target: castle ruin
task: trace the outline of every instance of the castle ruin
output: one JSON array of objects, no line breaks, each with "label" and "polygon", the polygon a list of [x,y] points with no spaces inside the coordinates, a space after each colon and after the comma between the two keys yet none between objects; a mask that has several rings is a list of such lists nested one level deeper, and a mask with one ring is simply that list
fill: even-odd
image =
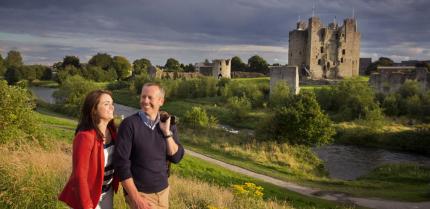
[{"label": "castle ruin", "polygon": [[297,28],[289,33],[289,45],[288,66],[298,66],[301,75],[313,79],[319,79],[328,78],[330,79],[345,78],[359,75],[360,38],[361,36],[357,29],[357,22],[355,18],[349,18],[345,19],[342,26],[338,26],[336,19],[325,28],[319,17],[311,17],[306,25],[306,21],[298,21]]},{"label": "castle ruin", "polygon": [[195,64],[196,72],[198,72],[206,76],[212,76],[219,79],[222,78],[231,78],[231,59],[216,59],[212,61],[212,63],[207,62],[197,63]]}]

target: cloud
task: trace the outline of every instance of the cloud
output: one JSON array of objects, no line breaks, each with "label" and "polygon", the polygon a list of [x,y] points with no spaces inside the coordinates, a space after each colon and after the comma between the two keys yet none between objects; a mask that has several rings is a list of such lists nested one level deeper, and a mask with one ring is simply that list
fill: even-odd
[{"label": "cloud", "polygon": [[[256,53],[263,53],[267,60],[282,60],[286,63],[286,51],[288,47],[288,32],[293,29],[298,18],[306,20],[312,13],[315,4],[314,12],[326,25],[336,17],[339,22],[352,15],[353,9],[358,21],[359,30],[362,34],[362,54],[371,54],[381,56],[391,56],[428,59],[430,24],[430,13],[426,12],[430,5],[428,0],[305,0],[298,1],[290,0],[157,0],[125,0],[121,1],[107,0],[84,1],[52,0],[29,1],[23,0],[1,0],[0,5],[0,12],[4,18],[0,18],[0,40],[4,52],[14,47],[19,49],[33,47],[33,54],[31,60],[37,62],[38,56],[43,61],[58,59],[50,50],[56,51],[60,54],[73,53],[78,56],[87,57],[92,53],[100,51],[123,55],[132,59],[145,56],[154,59],[154,63],[163,63],[169,57],[177,57],[186,62],[198,62],[208,57],[219,56],[242,55],[244,60]],[[400,45],[407,42],[412,44]]]}]

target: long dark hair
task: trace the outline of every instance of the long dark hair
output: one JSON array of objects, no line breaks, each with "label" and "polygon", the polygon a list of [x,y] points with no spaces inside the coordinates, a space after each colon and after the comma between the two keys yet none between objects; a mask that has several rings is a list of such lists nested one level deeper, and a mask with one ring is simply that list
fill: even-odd
[{"label": "long dark hair", "polygon": [[[94,129],[96,131],[98,139],[102,139],[104,135],[99,129],[97,125],[100,121],[100,119],[98,115],[97,114],[97,107],[100,101],[100,97],[104,94],[109,94],[112,98],[112,94],[110,91],[104,90],[96,90],[87,94],[83,105],[81,109],[81,112],[79,122],[75,131],[75,135],[80,131],[90,130]],[[107,127],[109,131],[116,131],[115,126],[113,119],[109,122]]]}]

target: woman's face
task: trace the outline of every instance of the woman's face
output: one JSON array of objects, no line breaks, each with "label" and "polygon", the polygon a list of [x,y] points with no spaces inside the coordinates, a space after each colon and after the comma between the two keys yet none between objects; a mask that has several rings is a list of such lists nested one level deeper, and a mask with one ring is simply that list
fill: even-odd
[{"label": "woman's face", "polygon": [[104,121],[107,122],[114,118],[113,114],[114,112],[113,100],[111,96],[107,94],[103,94],[100,96],[100,100],[97,106],[97,114],[100,119],[100,121]]}]

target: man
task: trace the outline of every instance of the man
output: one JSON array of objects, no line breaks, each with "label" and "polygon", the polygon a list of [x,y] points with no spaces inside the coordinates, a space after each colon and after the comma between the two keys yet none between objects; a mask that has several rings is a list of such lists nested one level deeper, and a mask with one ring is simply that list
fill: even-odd
[{"label": "man", "polygon": [[119,128],[114,156],[115,171],[119,177],[126,194],[126,200],[131,209],[168,209],[168,203],[169,188],[168,181],[168,161],[178,163],[182,158],[184,154],[184,150],[178,139],[178,134],[175,125],[170,126],[170,118],[161,123],[159,110],[164,102],[164,90],[159,84],[153,83],[145,83],[142,89],[140,100],[141,111],[124,119]]}]

